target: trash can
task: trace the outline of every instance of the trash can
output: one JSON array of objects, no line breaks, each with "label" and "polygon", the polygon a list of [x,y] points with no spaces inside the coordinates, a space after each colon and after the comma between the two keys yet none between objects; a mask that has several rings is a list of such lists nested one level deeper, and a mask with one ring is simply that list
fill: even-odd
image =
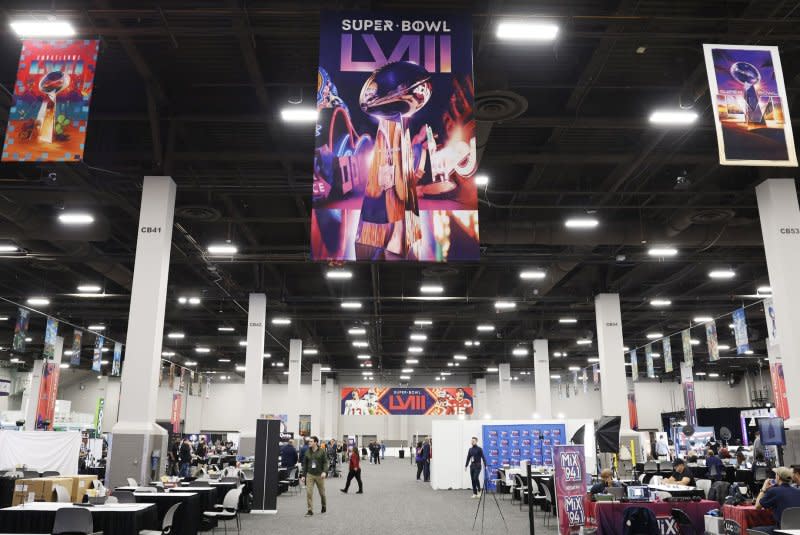
[{"label": "trash can", "polygon": [[404,447],[399,450],[399,457],[400,459],[404,459],[405,453]]}]

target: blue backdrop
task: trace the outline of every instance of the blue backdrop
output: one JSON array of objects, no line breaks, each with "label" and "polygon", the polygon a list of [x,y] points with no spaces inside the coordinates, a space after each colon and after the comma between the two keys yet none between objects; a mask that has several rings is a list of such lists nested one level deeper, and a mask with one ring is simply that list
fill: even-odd
[{"label": "blue backdrop", "polygon": [[[553,465],[553,453],[552,446],[567,444],[565,424],[521,424],[519,425],[483,425],[483,447],[489,471],[489,480],[496,478],[496,470],[506,464],[518,466],[521,461],[528,460],[534,465]],[[487,487],[494,489],[494,484],[487,480]]]}]

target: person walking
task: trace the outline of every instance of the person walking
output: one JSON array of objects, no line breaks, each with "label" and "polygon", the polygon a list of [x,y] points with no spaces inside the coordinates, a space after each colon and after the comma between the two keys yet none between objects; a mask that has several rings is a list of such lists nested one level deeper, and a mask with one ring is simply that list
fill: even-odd
[{"label": "person walking", "polygon": [[179,450],[180,473],[180,477],[189,477],[190,473],[190,468],[192,456],[191,446],[189,442],[188,438],[185,438],[181,444]]},{"label": "person walking", "polygon": [[473,436],[471,440],[471,446],[468,451],[465,466],[465,470],[469,468],[471,479],[473,493],[472,498],[478,498],[481,494],[481,488],[480,475],[484,466],[486,466],[486,460],[482,448],[478,444],[478,438]]},{"label": "person walking", "polygon": [[423,446],[423,476],[424,482],[430,482],[430,468],[431,452],[431,448],[430,439],[425,439]]},{"label": "person walking", "polygon": [[315,484],[319,492],[322,507],[320,513],[326,513],[326,507],[325,478],[327,477],[328,465],[328,456],[319,446],[319,439],[315,436],[311,436],[309,442],[310,446],[303,459],[301,483],[306,484],[307,504],[307,512],[305,516],[313,516],[313,491]]},{"label": "person walking", "polygon": [[380,442],[380,447],[381,459],[384,460],[385,460],[385,455],[386,447],[383,441]]},{"label": "person walking", "polygon": [[418,441],[417,446],[415,452],[415,460],[417,467],[417,471],[416,480],[419,481],[424,469],[423,460],[424,462],[423,451],[423,445],[422,441]]},{"label": "person walking", "polygon": [[167,476],[178,476],[180,471],[179,468],[180,467],[179,460],[179,452],[181,444],[180,438],[176,437],[170,447],[168,455],[168,461]]},{"label": "person walking", "polygon": [[345,488],[339,490],[344,493],[348,493],[351,482],[354,478],[358,484],[358,490],[355,494],[363,494],[363,486],[361,478],[360,457],[356,448],[354,447],[350,449],[349,464],[349,470],[346,482]]}]

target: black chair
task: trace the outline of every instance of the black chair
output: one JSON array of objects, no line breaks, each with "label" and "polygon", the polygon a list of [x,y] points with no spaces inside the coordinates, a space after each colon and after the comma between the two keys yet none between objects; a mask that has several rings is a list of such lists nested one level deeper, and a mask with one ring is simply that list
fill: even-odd
[{"label": "black chair", "polygon": [[800,529],[800,507],[792,507],[784,509],[781,518],[780,527],[782,530],[793,529]]},{"label": "black chair", "polygon": [[175,503],[169,508],[164,517],[162,524],[162,528],[160,531],[156,530],[140,530],[139,535],[171,535],[175,514],[181,504],[179,503]]},{"label": "black chair", "polygon": [[511,486],[506,483],[506,473],[504,469],[497,469],[496,473],[497,477],[491,480],[495,486],[495,493],[500,493],[502,500],[502,495],[510,493]]},{"label": "black chair", "polygon": [[56,511],[52,533],[54,535],[78,534],[87,535],[94,533],[92,513],[88,509],[77,507],[63,507]]},{"label": "black chair", "polygon": [[680,527],[680,531],[682,535],[697,535],[695,532],[694,527],[687,513],[681,509],[673,508],[671,511],[671,516]]}]

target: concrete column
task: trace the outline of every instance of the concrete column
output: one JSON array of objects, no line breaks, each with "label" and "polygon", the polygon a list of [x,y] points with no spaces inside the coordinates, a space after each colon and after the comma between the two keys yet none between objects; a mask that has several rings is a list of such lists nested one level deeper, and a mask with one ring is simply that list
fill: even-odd
[{"label": "concrete column", "polygon": [[322,437],[326,438],[340,438],[338,432],[338,426],[340,409],[339,404],[339,393],[336,382],[332,377],[327,377],[325,383],[325,400],[323,410],[325,414],[323,421],[323,428]]},{"label": "concrete column", "polygon": [[773,295],[778,350],[787,384],[787,400],[789,415],[786,425],[793,430],[798,430],[797,435],[788,439],[791,444],[793,438],[800,439],[800,391],[791,387],[791,378],[800,377],[800,331],[796,327],[800,321],[800,281],[795,270],[800,263],[800,212],[794,179],[768,179],[756,187],[756,192],[768,272]]},{"label": "concrete column", "polygon": [[599,363],[601,374],[601,396],[602,414],[606,416],[621,416],[621,428],[630,429],[627,402],[627,389],[621,320],[620,300],[618,294],[599,294],[595,300],[595,308],[597,331],[597,340]]},{"label": "concrete column", "polygon": [[486,378],[478,378],[475,383],[474,402],[475,403],[474,418],[484,419],[488,414],[492,414],[489,411],[489,401],[487,393],[487,385]]},{"label": "concrete column", "polygon": [[322,432],[323,428],[322,419],[323,419],[322,410],[322,399],[321,364],[312,364],[311,391],[311,435],[315,435],[319,436]]},{"label": "concrete column", "polygon": [[299,430],[299,414],[300,394],[301,372],[302,346],[302,340],[298,339],[291,339],[289,351],[289,370],[287,392],[287,425],[288,431],[297,435]]},{"label": "concrete column", "polygon": [[548,340],[544,339],[537,339],[533,341],[534,359],[535,398],[536,400],[535,411],[540,418],[547,419],[552,418],[551,382],[550,378],[549,357],[549,347]]},{"label": "concrete column", "polygon": [[245,379],[244,390],[246,402],[244,405],[243,426],[240,432],[240,451],[242,455],[255,455],[256,420],[261,417],[262,411],[263,383],[263,368],[267,299],[264,293],[251,293],[249,297]]},{"label": "concrete column", "polygon": [[[162,461],[167,457],[167,432],[155,423],[158,388],[158,377],[163,339],[163,333],[176,187],[172,179],[165,176],[145,176],[143,182],[142,197],[128,322],[126,360],[122,371],[119,418],[112,430],[106,481],[111,488],[124,484],[126,477],[133,477],[140,481],[150,481],[150,455],[155,450],[159,450]],[[163,461],[155,475],[159,476],[163,467]]]},{"label": "concrete column", "polygon": [[28,386],[23,393],[22,400],[22,409],[25,419],[24,431],[32,431],[36,430],[36,415],[37,411],[42,378],[43,368],[45,361],[37,358],[33,363]]},{"label": "concrete column", "polygon": [[494,418],[511,418],[512,414],[513,405],[511,401],[511,378],[510,363],[503,363],[498,366],[499,371],[498,375],[499,381],[499,398],[500,402],[498,408],[498,414]]}]

